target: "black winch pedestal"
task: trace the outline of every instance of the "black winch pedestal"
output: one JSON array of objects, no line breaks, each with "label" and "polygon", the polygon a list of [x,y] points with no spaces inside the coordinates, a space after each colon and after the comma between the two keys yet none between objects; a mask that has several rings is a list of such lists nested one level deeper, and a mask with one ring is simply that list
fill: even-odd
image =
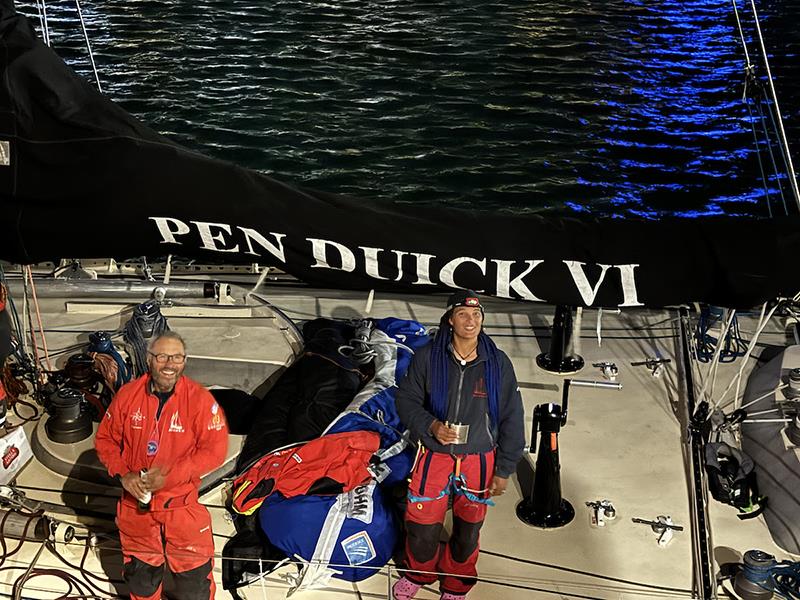
[{"label": "black winch pedestal", "polygon": [[538,451],[532,496],[521,501],[516,508],[517,517],[529,525],[545,528],[554,528],[563,526],[571,522],[576,513],[570,502],[561,497],[560,468],[558,445],[558,434],[561,428],[566,422],[566,394],[565,392],[564,409],[556,404],[541,404],[534,408],[532,437],[535,441],[537,432],[541,432],[538,443]]},{"label": "black winch pedestal", "polygon": [[[538,452],[532,492],[517,505],[516,512],[519,519],[530,525],[543,528],[556,528],[566,525],[574,519],[575,511],[570,502],[561,496],[559,449],[558,434],[567,421],[569,394],[571,385],[612,389],[621,389],[621,383],[565,379],[563,387],[562,404],[539,404],[534,410],[531,439],[532,441],[531,452]],[[534,445],[540,431],[538,446]]]},{"label": "black winch pedestal", "polygon": [[553,323],[550,347],[548,351],[537,356],[536,361],[539,367],[551,373],[558,374],[573,374],[579,372],[584,367],[584,361],[582,357],[572,354],[573,346],[573,330],[572,307],[565,305],[557,305]]}]

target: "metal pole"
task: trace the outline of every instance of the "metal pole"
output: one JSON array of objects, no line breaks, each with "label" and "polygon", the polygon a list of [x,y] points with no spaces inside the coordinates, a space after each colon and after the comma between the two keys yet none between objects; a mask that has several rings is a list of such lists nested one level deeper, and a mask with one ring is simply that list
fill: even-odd
[{"label": "metal pole", "polygon": [[[163,288],[168,298],[215,298],[215,282],[173,282],[168,285],[138,280],[79,280],[57,279],[36,279],[37,293],[40,298],[67,297],[71,299],[80,298],[111,297],[151,297],[156,289]],[[25,284],[16,279],[6,279],[10,294],[19,294],[23,292],[22,286]]]},{"label": "metal pole", "polygon": [[713,547],[708,520],[707,492],[704,468],[704,459],[705,445],[702,435],[701,428],[705,419],[704,415],[696,416],[696,401],[690,350],[691,332],[688,310],[684,306],[680,310],[679,328],[680,332],[678,340],[685,394],[685,402],[687,425],[687,438],[685,442],[690,460],[690,481],[693,552],[694,551],[695,587],[698,600],[717,599],[716,586],[711,551]]}]

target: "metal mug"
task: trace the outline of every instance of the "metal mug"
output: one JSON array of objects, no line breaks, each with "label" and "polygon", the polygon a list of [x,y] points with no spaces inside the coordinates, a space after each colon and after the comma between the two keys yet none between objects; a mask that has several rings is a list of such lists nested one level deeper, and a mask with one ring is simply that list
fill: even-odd
[{"label": "metal mug", "polygon": [[456,433],[457,437],[455,442],[452,443],[457,444],[464,444],[468,441],[469,424],[449,423],[448,426],[451,429]]}]

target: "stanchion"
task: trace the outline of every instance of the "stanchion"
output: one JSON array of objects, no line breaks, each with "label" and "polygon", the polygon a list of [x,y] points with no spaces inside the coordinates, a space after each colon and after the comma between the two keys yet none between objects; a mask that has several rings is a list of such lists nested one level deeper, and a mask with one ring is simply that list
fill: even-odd
[{"label": "stanchion", "polygon": [[[570,502],[562,497],[561,489],[558,433],[567,421],[569,394],[571,384],[578,386],[621,389],[621,383],[576,380],[566,379],[564,382],[561,405],[551,403],[538,405],[534,410],[531,439],[531,452],[538,452],[532,492],[517,505],[516,512],[519,519],[530,525],[543,528],[556,528],[566,525],[574,519],[575,511]],[[537,433],[540,433],[537,446]]]},{"label": "stanchion", "polygon": [[573,329],[572,308],[566,305],[557,305],[552,329],[551,342],[548,352],[540,354],[536,359],[537,365],[546,371],[557,374],[573,374],[579,372],[584,366],[583,358],[573,353]]}]

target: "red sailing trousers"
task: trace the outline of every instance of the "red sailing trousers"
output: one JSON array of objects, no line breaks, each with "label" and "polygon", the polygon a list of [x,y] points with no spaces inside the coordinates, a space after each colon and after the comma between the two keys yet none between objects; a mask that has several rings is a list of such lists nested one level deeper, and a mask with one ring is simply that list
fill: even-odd
[{"label": "red sailing trousers", "polygon": [[[445,573],[441,578],[441,592],[464,595],[476,584],[480,529],[486,516],[487,504],[468,497],[467,493],[478,499],[486,499],[494,470],[494,453],[460,455],[460,466],[456,456],[426,450],[419,459],[411,480],[406,515],[406,542],[405,551],[406,567],[412,571],[404,575],[413,582],[425,585],[433,583],[439,577],[436,573]],[[449,541],[442,549],[439,541],[448,505],[449,496],[453,499],[453,530]],[[464,477],[459,483],[458,474]]]},{"label": "red sailing trousers", "polygon": [[214,598],[215,586],[212,572],[214,548],[211,526],[211,519],[207,509],[195,500],[191,500],[183,506],[140,513],[134,503],[123,500],[118,503],[117,520],[124,559],[125,578],[129,586],[130,597],[134,600],[160,600],[162,591],[162,581],[165,559],[171,573],[176,597],[182,600],[208,600]]}]

